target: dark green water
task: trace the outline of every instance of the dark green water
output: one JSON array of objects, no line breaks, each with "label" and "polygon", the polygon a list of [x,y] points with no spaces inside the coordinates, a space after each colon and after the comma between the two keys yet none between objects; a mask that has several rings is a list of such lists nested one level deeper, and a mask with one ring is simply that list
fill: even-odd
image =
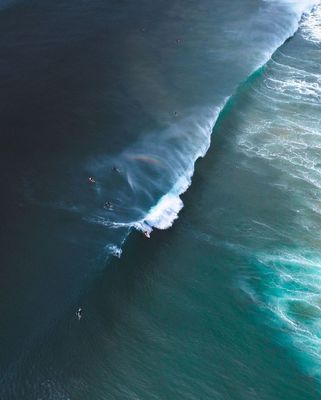
[{"label": "dark green water", "polygon": [[[320,399],[320,299],[319,294],[320,168],[320,7],[304,18],[295,36],[276,50],[295,30],[302,11],[314,2],[239,2],[208,2],[140,3],[141,10],[132,2],[98,2],[88,3],[17,3],[1,12],[1,66],[2,176],[6,186],[3,196],[1,307],[0,398],[8,399]],[[132,229],[166,228],[173,224],[168,230],[153,229],[150,240]],[[195,158],[206,153],[213,124],[212,144],[204,159],[198,160],[193,172]],[[182,196],[184,207],[173,225],[182,204],[178,195],[188,187],[192,175],[192,185]],[[74,314],[80,305],[84,314],[79,322]],[[113,202],[113,210],[102,208],[107,198]],[[110,256],[123,245],[120,259]],[[96,184],[88,184],[88,176],[94,176]]]}]

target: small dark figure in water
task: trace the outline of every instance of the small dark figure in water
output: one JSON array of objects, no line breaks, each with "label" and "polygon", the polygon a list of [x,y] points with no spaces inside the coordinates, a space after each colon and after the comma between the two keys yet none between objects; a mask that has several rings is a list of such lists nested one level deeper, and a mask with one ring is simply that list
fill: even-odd
[{"label": "small dark figure in water", "polygon": [[176,44],[180,44],[181,43],[181,39],[177,38],[176,40]]},{"label": "small dark figure in water", "polygon": [[113,208],[113,206],[111,202],[110,201],[106,201],[104,205],[104,208],[110,210],[114,209]]},{"label": "small dark figure in water", "polygon": [[114,172],[120,173],[121,172],[119,168],[115,166],[113,166],[112,169],[113,173]]},{"label": "small dark figure in water", "polygon": [[174,111],[174,116],[177,117],[178,116],[178,112],[176,111]]},{"label": "small dark figure in water", "polygon": [[76,315],[79,321],[80,321],[80,320],[82,317],[82,309],[83,308],[79,307],[76,313]]},{"label": "small dark figure in water", "polygon": [[89,177],[88,179],[89,183],[95,184],[96,182],[96,181],[93,177]]},{"label": "small dark figure in water", "polygon": [[147,230],[143,232],[146,237],[149,238],[150,238],[150,234]]}]

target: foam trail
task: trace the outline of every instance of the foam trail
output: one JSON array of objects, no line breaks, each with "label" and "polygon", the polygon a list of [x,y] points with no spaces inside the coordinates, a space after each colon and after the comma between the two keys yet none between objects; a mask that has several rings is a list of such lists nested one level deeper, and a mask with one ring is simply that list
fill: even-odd
[{"label": "foam trail", "polygon": [[106,250],[108,254],[112,254],[114,256],[118,258],[120,258],[122,253],[122,249],[121,248],[116,246],[116,245],[109,244],[106,246]]},{"label": "foam trail", "polygon": [[183,207],[184,206],[183,202],[179,196],[187,190],[191,183],[191,177],[193,173],[190,174],[190,179],[183,177],[173,188],[170,192],[161,197],[159,201],[155,206],[151,208],[147,215],[143,220],[135,222],[133,226],[137,229],[148,233],[148,236],[151,232],[153,227],[162,230],[167,229],[172,226],[173,222],[178,218],[178,214]]}]

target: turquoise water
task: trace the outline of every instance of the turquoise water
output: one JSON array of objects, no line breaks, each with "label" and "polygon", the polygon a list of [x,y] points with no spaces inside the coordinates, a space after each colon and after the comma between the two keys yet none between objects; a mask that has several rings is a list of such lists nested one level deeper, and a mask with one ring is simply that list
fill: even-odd
[{"label": "turquoise water", "polygon": [[[3,275],[0,297],[1,316],[0,398],[8,399],[320,399],[319,267],[320,195],[320,81],[321,8],[308,1],[255,1],[234,2],[143,3],[140,13],[132,2],[96,2],[81,5],[49,2],[29,6],[21,2],[3,10],[0,53],[5,61],[0,70],[5,89],[2,96],[3,143],[2,174],[8,187],[3,196]],[[79,306],[84,310],[80,321],[75,314]],[[112,201],[112,209],[103,208],[105,200]],[[142,230],[151,234],[148,240]]]},{"label": "turquoise water", "polygon": [[[237,144],[241,152],[249,158],[249,166],[259,160],[272,166],[278,176],[270,183],[272,197],[275,192],[287,193],[289,199],[277,212],[278,218],[260,219],[256,221],[265,235],[270,236],[274,231],[274,238],[278,241],[267,250],[263,241],[260,250],[256,253],[258,268],[265,283],[263,291],[254,284],[255,292],[250,291],[279,329],[284,330],[283,339],[295,351],[301,365],[309,375],[320,379],[319,341],[320,341],[319,320],[320,303],[319,298],[319,243],[318,227],[320,223],[319,193],[320,155],[319,147],[320,127],[320,72],[317,66],[317,60],[319,56],[320,32],[319,25],[321,8],[317,7],[312,14],[304,19],[300,29],[293,39],[276,52],[262,73],[247,92],[245,98],[241,95],[243,104],[256,104],[255,109],[245,111],[251,119],[251,126],[247,123],[241,125],[242,134],[238,136]],[[289,215],[290,219],[283,220],[282,215]],[[264,101],[269,98],[269,105]],[[262,298],[259,293],[264,293]]]}]

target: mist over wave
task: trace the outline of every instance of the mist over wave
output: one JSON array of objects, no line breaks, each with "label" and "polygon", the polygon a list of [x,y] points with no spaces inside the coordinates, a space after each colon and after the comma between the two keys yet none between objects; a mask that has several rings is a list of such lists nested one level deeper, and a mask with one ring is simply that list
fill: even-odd
[{"label": "mist over wave", "polygon": [[[185,192],[191,183],[195,163],[198,158],[205,155],[209,147],[211,134],[219,113],[224,107],[225,100],[222,106],[214,108],[214,113],[209,106],[205,110],[197,109],[188,111],[189,116],[184,119],[177,115],[178,123],[172,123],[165,131],[146,134],[142,139],[118,156],[111,160],[102,156],[92,162],[89,170],[91,174],[98,177],[99,182],[99,194],[106,197],[107,193],[104,189],[108,187],[105,171],[113,165],[119,166],[121,173],[125,179],[126,186],[120,186],[113,195],[116,205],[112,217],[105,218],[101,215],[91,216],[88,220],[112,227],[133,227],[150,235],[153,228],[166,229],[172,225],[183,205],[180,195]],[[304,12],[310,12],[316,1],[268,1],[291,13],[284,17],[292,22],[285,29],[280,26],[277,32],[269,43],[269,47],[258,49],[263,61],[270,58],[273,51],[298,29],[298,23]],[[267,9],[258,14],[259,21],[275,10]],[[291,85],[290,81],[283,85]]]},{"label": "mist over wave", "polygon": [[[3,216],[3,274],[0,303],[3,331],[0,364],[1,379],[0,397],[4,399],[54,398],[58,396],[81,399],[95,398],[205,398],[267,399],[312,399],[313,383],[306,379],[306,370],[314,378],[319,376],[318,289],[320,206],[320,81],[318,29],[318,7],[303,16],[301,28],[295,35],[301,16],[315,5],[310,1],[241,1],[211,1],[141,1],[139,9],[135,2],[94,0],[89,2],[44,0],[27,3],[0,14],[2,103],[2,176],[5,182],[2,199]],[[123,255],[123,247],[133,228],[149,236],[153,230],[170,228],[184,206],[181,195],[191,186],[185,198],[186,216],[169,232],[154,232],[155,240],[132,236]],[[214,148],[195,168],[195,162],[209,151],[212,131],[216,134]],[[276,345],[275,341],[286,345],[290,355]]]},{"label": "mist over wave", "polygon": [[[210,138],[213,127],[219,113],[219,108],[214,113],[207,109],[190,111],[190,116],[171,124],[164,132],[149,133],[132,146],[128,148],[120,155],[111,159],[103,156],[99,159],[95,159],[89,164],[88,171],[94,176],[97,182],[99,197],[107,199],[108,193],[106,189],[111,186],[111,180],[117,175],[124,181],[115,189],[115,184],[111,200],[111,217],[105,219],[98,216],[92,216],[90,220],[100,222],[108,226],[122,226],[134,227],[149,234],[154,226],[159,229],[165,229],[171,226],[183,204],[179,196],[186,191],[191,182],[195,161],[200,157],[204,156],[210,145]],[[107,175],[106,171],[111,171]]]}]

